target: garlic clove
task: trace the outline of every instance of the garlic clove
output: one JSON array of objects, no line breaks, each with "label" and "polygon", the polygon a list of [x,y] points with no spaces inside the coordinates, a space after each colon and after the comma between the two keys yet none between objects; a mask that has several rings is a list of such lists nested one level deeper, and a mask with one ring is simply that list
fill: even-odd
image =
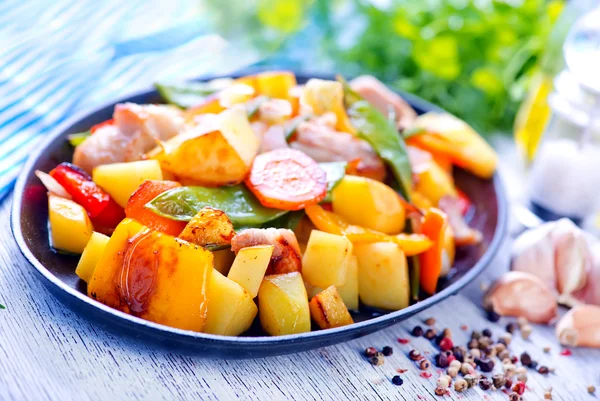
[{"label": "garlic clove", "polygon": [[512,255],[511,270],[524,272],[532,274],[538,277],[550,289],[554,291],[557,286],[557,280],[555,270],[555,254],[551,236],[551,232],[555,225],[555,222],[550,222],[533,229],[526,231],[516,238],[512,247]]},{"label": "garlic clove", "polygon": [[591,266],[587,273],[586,285],[580,290],[573,294],[574,298],[583,303],[595,305],[600,305],[600,244],[598,242],[591,247],[592,262]]},{"label": "garlic clove", "polygon": [[592,264],[592,255],[582,230],[577,227],[570,219],[562,219],[557,221],[551,232],[551,236],[554,249],[555,259],[555,268],[557,288],[562,300],[572,299],[572,294],[585,286],[588,272],[591,268]]},{"label": "garlic clove", "polygon": [[561,344],[571,346],[576,346],[600,348],[600,306],[594,305],[577,305],[568,312],[562,318],[558,323],[556,329],[556,334]]},{"label": "garlic clove", "polygon": [[539,278],[532,274],[523,272],[512,271],[506,273],[498,279],[486,294],[484,298],[484,306],[493,310],[500,315],[507,316],[526,317],[530,322],[537,323],[547,323],[556,317],[557,311],[557,305],[555,296],[549,288]]}]

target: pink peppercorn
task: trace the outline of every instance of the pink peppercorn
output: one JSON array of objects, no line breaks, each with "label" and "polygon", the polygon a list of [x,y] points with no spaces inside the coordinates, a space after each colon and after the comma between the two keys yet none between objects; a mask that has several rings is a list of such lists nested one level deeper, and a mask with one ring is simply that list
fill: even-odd
[{"label": "pink peppercorn", "polygon": [[512,389],[512,390],[520,395],[523,395],[524,392],[526,387],[524,382],[520,382],[520,381],[516,383],[515,384]]},{"label": "pink peppercorn", "polygon": [[454,346],[452,341],[450,338],[446,337],[444,337],[444,338],[440,340],[439,346],[442,351],[447,351],[452,350]]}]

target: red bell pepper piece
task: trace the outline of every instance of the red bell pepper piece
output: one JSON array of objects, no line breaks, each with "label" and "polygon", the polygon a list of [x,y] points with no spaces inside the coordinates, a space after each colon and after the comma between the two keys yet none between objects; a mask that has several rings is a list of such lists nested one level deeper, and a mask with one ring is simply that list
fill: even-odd
[{"label": "red bell pepper piece", "polygon": [[84,207],[90,217],[96,228],[101,228],[111,230],[115,228],[125,217],[124,209],[115,202],[106,191],[99,187],[85,171],[76,166],[69,163],[62,163],[48,173],[70,194],[74,201]]},{"label": "red bell pepper piece", "polygon": [[459,209],[462,215],[465,216],[468,212],[472,205],[472,201],[470,199],[464,192],[457,188],[456,190],[458,195],[458,203]]},{"label": "red bell pepper piece", "polygon": [[422,234],[426,235],[434,244],[429,249],[419,255],[420,267],[420,286],[426,293],[430,295],[435,293],[442,266],[442,254],[444,247],[444,238],[448,223],[448,219],[445,213],[436,208],[429,208],[423,218],[420,229]]},{"label": "red bell pepper piece", "polygon": [[112,125],[113,125],[114,121],[113,119],[108,119],[110,120],[107,120],[98,124],[94,125],[90,128],[90,134],[94,134],[97,130],[105,126]]}]

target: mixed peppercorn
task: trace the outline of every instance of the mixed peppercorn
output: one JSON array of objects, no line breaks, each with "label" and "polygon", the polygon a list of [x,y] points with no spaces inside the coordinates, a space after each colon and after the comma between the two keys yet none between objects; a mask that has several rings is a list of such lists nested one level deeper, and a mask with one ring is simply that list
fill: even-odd
[{"label": "mixed peppercorn", "polygon": [[[448,394],[451,387],[457,392],[462,392],[477,385],[483,391],[502,389],[509,396],[509,400],[514,401],[522,400],[526,387],[528,369],[537,370],[538,373],[545,375],[554,371],[546,366],[538,366],[529,353],[525,352],[518,356],[511,354],[508,348],[515,333],[520,330],[522,338],[528,338],[531,333],[531,327],[525,319],[518,319],[516,323],[510,323],[506,325],[506,332],[497,337],[496,342],[491,330],[487,328],[481,331],[474,330],[466,347],[453,343],[451,330],[446,328],[439,335],[434,326],[436,321],[432,318],[423,321],[425,325],[430,327],[426,329],[418,325],[411,330],[411,335],[415,337],[425,337],[437,345],[439,352],[432,358],[435,366],[445,370],[438,379],[435,394],[441,396]],[[364,354],[374,366],[378,366],[384,363],[384,357],[393,355],[393,348],[385,345],[380,352],[373,347],[366,348]],[[421,376],[429,377],[424,375],[431,366],[431,362],[417,349],[411,349],[408,353],[408,358],[413,361],[422,372]],[[394,375],[391,380],[393,384],[400,386],[405,382],[399,375]],[[497,359],[502,363],[502,373],[493,373]],[[488,318],[492,321],[497,321],[496,317],[489,313]],[[550,391],[545,394],[545,399],[552,399]],[[492,377],[487,377],[484,373],[490,373]],[[401,344],[408,344],[404,340]]]}]

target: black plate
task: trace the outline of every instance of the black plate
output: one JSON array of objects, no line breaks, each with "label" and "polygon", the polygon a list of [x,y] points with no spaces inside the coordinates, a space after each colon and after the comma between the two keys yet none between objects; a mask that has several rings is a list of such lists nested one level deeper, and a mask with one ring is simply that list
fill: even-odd
[{"label": "black plate", "polygon": [[[365,308],[354,316],[356,324],[338,328],[278,337],[256,336],[259,331],[255,328],[247,337],[231,337],[212,335],[177,329],[147,321],[110,308],[86,296],[86,284],[77,277],[74,272],[78,257],[56,254],[49,248],[47,222],[48,215],[46,191],[33,173],[37,169],[47,172],[61,162],[72,160],[72,149],[66,139],[67,135],[88,130],[90,126],[111,118],[114,104],[126,101],[137,103],[160,103],[161,99],[155,90],[149,90],[109,104],[74,118],[57,128],[39,147],[27,162],[16,184],[11,220],[13,234],[22,253],[35,269],[38,277],[59,300],[81,315],[114,332],[135,337],[159,347],[164,347],[182,352],[190,352],[209,357],[240,358],[271,356],[298,352],[342,342],[368,334],[394,324],[430,307],[457,292],[471,281],[487,267],[498,250],[506,229],[507,205],[503,187],[497,175],[491,180],[482,180],[462,171],[457,171],[455,177],[457,185],[472,199],[474,206],[469,224],[483,232],[484,240],[480,246],[459,249],[454,267],[450,275],[439,282],[437,294],[402,310],[385,314]],[[440,109],[412,95],[402,94],[419,113]],[[297,74],[298,82],[304,82],[315,74]]]}]

